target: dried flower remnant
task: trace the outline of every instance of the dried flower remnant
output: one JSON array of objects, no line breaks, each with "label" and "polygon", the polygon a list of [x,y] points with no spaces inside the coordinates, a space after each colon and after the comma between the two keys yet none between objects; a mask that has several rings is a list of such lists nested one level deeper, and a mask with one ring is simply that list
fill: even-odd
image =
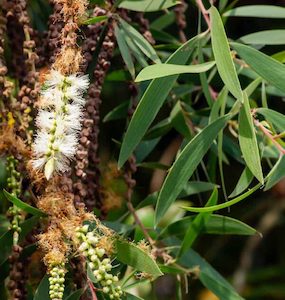
[{"label": "dried flower remnant", "polygon": [[88,76],[84,75],[80,76],[76,74],[65,76],[55,70],[51,70],[41,95],[40,108],[36,119],[36,123],[38,130],[36,138],[33,147],[33,153],[34,157],[32,162],[34,169],[40,170],[44,169],[45,175],[48,181],[52,176],[54,171],[59,172],[64,172],[68,170],[70,160],[72,160],[77,149],[78,139],[77,135],[81,128],[82,112],[82,108],[85,102],[83,96],[88,87],[89,83]]}]

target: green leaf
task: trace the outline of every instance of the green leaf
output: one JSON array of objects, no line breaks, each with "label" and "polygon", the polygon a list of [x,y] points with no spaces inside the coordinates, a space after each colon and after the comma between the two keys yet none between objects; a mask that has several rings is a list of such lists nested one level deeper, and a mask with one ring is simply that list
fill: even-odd
[{"label": "green leaf", "polygon": [[260,77],[257,78],[248,85],[244,90],[246,93],[249,98],[252,94],[262,82],[262,78]]},{"label": "green leaf", "polygon": [[97,17],[93,17],[86,20],[81,24],[85,25],[89,25],[96,24],[96,23],[104,21],[108,19],[108,17],[106,16],[95,16]]},{"label": "green leaf", "polygon": [[270,189],[271,188],[276,184],[283,178],[285,177],[285,155],[282,155],[277,162],[268,175],[268,180],[265,187],[265,191]]},{"label": "green leaf", "polygon": [[[122,166],[134,150],[143,137],[168,95],[179,75],[173,75],[166,78],[161,78],[152,80],[142,97],[133,115],[124,138],[123,140],[118,163],[119,168]],[[194,47],[200,39],[206,35],[204,33],[193,38],[184,44],[170,56],[166,63],[175,64],[185,64],[188,60]]]},{"label": "green leaf", "polygon": [[103,122],[107,122],[121,119],[125,118],[127,115],[129,105],[129,101],[124,101],[124,102],[120,104],[117,106],[104,117]]},{"label": "green leaf", "polygon": [[[234,235],[253,235],[257,233],[255,229],[239,220],[229,217],[220,215],[212,214],[206,223],[204,223],[201,229],[201,233],[205,234]],[[196,216],[188,216],[177,221],[171,224],[167,227],[160,233],[160,237],[175,236],[184,238],[186,232],[193,222]]]},{"label": "green leaf", "polygon": [[123,33],[121,29],[117,26],[115,26],[115,34],[120,51],[123,59],[133,79],[135,78],[135,69],[131,54],[128,47]]},{"label": "green leaf", "polygon": [[154,49],[151,44],[147,41],[143,35],[139,33],[136,29],[122,19],[120,17],[120,24],[121,24],[124,31],[133,41],[147,57],[156,63],[161,63],[161,62]]},{"label": "green leaf", "polygon": [[185,274],[185,269],[178,266],[159,264],[159,267],[164,273],[177,275],[180,274]]},{"label": "green leaf", "polygon": [[189,126],[187,118],[185,115],[185,109],[183,108],[183,104],[179,101],[177,101],[170,114],[169,120],[171,121],[171,124],[180,134],[188,139],[191,139],[192,134]]},{"label": "green leaf", "polygon": [[27,219],[22,223],[21,224],[20,223],[21,231],[19,235],[19,240],[20,242],[23,241],[26,236],[35,226],[39,221],[39,217],[38,216],[34,216],[32,217]]},{"label": "green leaf", "polygon": [[139,297],[129,293],[126,293],[126,297],[123,299],[128,300],[143,300],[143,298]]},{"label": "green leaf", "polygon": [[41,281],[35,293],[33,300],[37,300],[50,299],[49,294],[49,284],[48,277],[46,274]]},{"label": "green leaf", "polygon": [[87,275],[88,279],[89,279],[94,283],[98,283],[98,281],[94,275],[91,269],[88,265],[87,263]]},{"label": "green leaf", "polygon": [[165,64],[161,64],[151,65],[143,69],[137,76],[135,80],[137,82],[158,78],[174,75],[186,73],[198,73],[205,72],[212,68],[215,64],[215,62],[207,62],[207,63],[192,65],[187,66],[187,65],[182,66],[184,65]]},{"label": "green leaf", "polygon": [[249,5],[245,6],[241,6],[228,11],[222,15],[229,17],[229,16],[244,17],[268,18],[279,18],[284,19],[285,17],[285,9],[284,7],[269,5]]},{"label": "green leaf", "polygon": [[143,67],[144,67],[148,66],[148,62],[146,61],[145,56],[143,53],[132,38],[126,34],[125,35],[125,40],[132,54],[136,59],[139,64]]},{"label": "green leaf", "polygon": [[244,45],[236,43],[232,43],[233,47],[245,62],[257,73],[263,78],[270,83],[285,93],[285,84],[284,86],[285,78],[285,65],[257,50],[251,47]]},{"label": "green leaf", "polygon": [[256,111],[265,117],[265,119],[274,125],[278,130],[278,131],[283,132],[285,131],[285,115],[271,109],[265,108],[258,108]]},{"label": "green leaf", "polygon": [[229,196],[230,197],[235,197],[240,194],[246,189],[247,189],[250,184],[252,181],[254,177],[252,173],[248,167],[245,167],[245,168],[242,173],[240,177],[236,186],[233,191]]},{"label": "green leaf", "polygon": [[12,249],[13,243],[13,232],[10,230],[3,234],[0,238],[0,265],[1,265],[6,261],[10,254]]},{"label": "green leaf", "polygon": [[179,261],[179,263],[189,268],[199,268],[198,277],[202,284],[210,290],[217,296],[218,296],[220,300],[242,300],[243,298],[237,294],[237,293],[227,280],[226,280],[206,261],[196,252],[191,249],[183,255]]},{"label": "green leaf", "polygon": [[216,186],[217,187],[219,186],[215,184],[210,182],[194,181],[189,181],[184,187],[179,195],[179,199],[180,198],[186,197],[191,195],[209,191],[213,190]]},{"label": "green leaf", "polygon": [[[10,254],[12,249],[13,243],[13,232],[14,231],[10,230],[6,232],[0,237],[0,265],[5,261],[6,261]],[[23,241],[25,237],[34,227],[37,223],[39,219],[39,218],[35,216],[28,219],[21,224],[20,223],[21,231],[21,232],[19,236],[19,242]]]},{"label": "green leaf", "polygon": [[215,7],[211,7],[210,12],[212,28],[211,32],[212,46],[215,59],[217,67],[219,74],[227,88],[232,94],[236,99],[242,100],[242,92],[240,84],[233,61],[231,54],[230,49],[224,27],[220,15],[218,11]]},{"label": "green leaf", "polygon": [[175,15],[173,11],[168,11],[167,13],[153,20],[154,21],[150,24],[150,28],[152,29],[159,30],[157,31],[162,30],[166,27],[170,26],[175,20]]},{"label": "green leaf", "polygon": [[210,206],[212,207],[181,207],[188,211],[194,212],[198,212],[198,213],[202,212],[206,212],[215,211],[226,208],[238,203],[243,200],[247,198],[261,187],[262,185],[263,184],[259,183],[246,192],[239,196],[231,200],[221,204]]},{"label": "green leaf", "polygon": [[220,118],[210,124],[205,128],[198,134],[187,144],[174,163],[169,172],[164,182],[158,197],[155,214],[155,224],[158,224],[160,220],[166,212],[170,206],[175,200],[197,167],[200,163],[203,157],[209,149],[211,145],[214,141],[220,130],[222,130],[231,116],[227,115]]},{"label": "green leaf", "polygon": [[156,1],[150,0],[143,0],[137,1],[129,0],[125,0],[120,3],[119,7],[131,10],[143,12],[150,12],[162,10],[169,8],[179,3],[179,1],[175,0],[154,0]]},{"label": "green leaf", "polygon": [[262,183],[264,182],[262,171],[259,151],[254,127],[248,99],[246,93],[244,93],[244,102],[240,110],[239,117],[239,142],[242,154],[247,166],[255,177]]},{"label": "green leaf", "polygon": [[264,30],[266,31],[261,31],[253,33],[243,36],[239,38],[240,41],[246,44],[275,45],[281,45],[285,44],[285,30]]},{"label": "green leaf", "polygon": [[145,272],[155,276],[159,276],[163,275],[156,263],[151,256],[144,251],[142,249],[135,245],[127,242],[121,241],[117,241],[117,259],[123,263],[130,266],[139,271]]},{"label": "green leaf", "polygon": [[80,300],[81,295],[84,293],[84,289],[79,289],[77,290],[71,294],[66,298],[64,299],[67,300]]},{"label": "green leaf", "polygon": [[212,106],[210,113],[209,119],[209,123],[210,123],[217,119],[220,115],[220,111],[223,104],[227,102],[228,94],[228,90],[225,88],[223,88],[219,94],[216,100]]},{"label": "green leaf", "polygon": [[42,217],[46,217],[47,216],[45,213],[38,209],[29,205],[6,191],[7,190],[3,190],[3,192],[7,199],[19,208],[26,212],[36,216]]},{"label": "green leaf", "polygon": [[[206,213],[201,213],[197,215],[191,224],[186,232],[179,251],[178,257],[179,257],[185,253],[193,244],[193,243],[196,239],[202,230],[202,229],[208,221],[212,213],[213,212],[208,212]],[[213,191],[211,196],[206,205],[207,206],[215,205],[217,203],[218,197],[218,192],[216,187]]]}]

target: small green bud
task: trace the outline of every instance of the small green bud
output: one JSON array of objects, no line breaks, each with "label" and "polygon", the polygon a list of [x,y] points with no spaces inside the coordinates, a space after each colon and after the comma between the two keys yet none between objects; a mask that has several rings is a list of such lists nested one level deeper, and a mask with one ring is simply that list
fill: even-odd
[{"label": "small green bud", "polygon": [[99,257],[103,257],[105,253],[105,250],[102,248],[97,248],[96,250],[97,254]]},{"label": "small green bud", "polygon": [[[88,249],[89,247],[88,243],[84,242],[80,245],[79,250],[80,251],[84,251]],[[88,253],[87,254],[88,256]]]},{"label": "small green bud", "polygon": [[92,248],[91,247],[88,251],[88,256],[90,256],[90,257],[95,254],[95,250]]},{"label": "small green bud", "polygon": [[92,262],[97,262],[98,260],[98,256],[95,254],[91,256],[90,259]]},{"label": "small green bud", "polygon": [[106,281],[106,285],[112,285],[113,281],[109,279],[109,280]]},{"label": "small green bud", "polygon": [[81,232],[86,233],[88,232],[89,226],[90,225],[84,225],[83,227],[82,225]]}]

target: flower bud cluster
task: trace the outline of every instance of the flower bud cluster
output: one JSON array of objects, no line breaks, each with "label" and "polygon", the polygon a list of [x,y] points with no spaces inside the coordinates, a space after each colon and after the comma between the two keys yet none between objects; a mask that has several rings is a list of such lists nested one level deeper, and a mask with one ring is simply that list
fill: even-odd
[{"label": "flower bud cluster", "polygon": [[89,84],[89,80],[87,75],[80,76],[76,74],[66,76],[55,70],[51,70],[42,92],[40,104],[40,109],[37,116],[36,123],[38,129],[36,138],[33,147],[34,158],[32,162],[34,169],[39,170],[44,169],[45,176],[49,180],[52,176],[53,172],[64,172],[68,170],[69,162],[74,157],[78,143],[78,137],[81,127],[83,108],[85,102],[83,95],[87,89]]},{"label": "flower bud cluster", "polygon": [[[14,157],[15,156],[10,156],[8,157],[7,158],[7,164],[6,168],[8,175],[7,182],[7,186],[12,195],[16,196],[16,197],[20,195],[21,189],[21,175],[16,169],[18,162]],[[17,206],[13,205],[8,210],[7,214],[8,216],[11,220],[11,228],[14,232],[13,237],[13,242],[15,246],[18,242],[19,233],[21,232],[21,228],[19,225],[20,221],[22,220],[21,211]]]},{"label": "flower bud cluster", "polygon": [[20,174],[16,169],[18,162],[14,157],[15,156],[10,156],[8,157],[7,158],[7,164],[6,168],[8,175],[7,181],[7,185],[12,195],[17,196],[20,194],[21,190],[21,185]]},{"label": "flower bud cluster", "polygon": [[49,281],[50,286],[49,287],[49,294],[51,299],[59,300],[63,299],[64,289],[64,285],[65,277],[64,279],[65,274],[64,263],[62,263],[52,267],[49,273],[50,274]]},{"label": "flower bud cluster", "polygon": [[106,255],[105,249],[99,246],[100,237],[93,231],[88,231],[89,227],[87,224],[82,227],[77,229],[76,235],[78,239],[81,243],[79,247],[79,250],[83,255],[86,259],[89,267],[98,283],[102,288],[102,292],[108,295],[109,299],[121,299],[123,293],[121,287],[115,284],[118,282],[118,277],[110,273],[112,267],[110,259]]}]

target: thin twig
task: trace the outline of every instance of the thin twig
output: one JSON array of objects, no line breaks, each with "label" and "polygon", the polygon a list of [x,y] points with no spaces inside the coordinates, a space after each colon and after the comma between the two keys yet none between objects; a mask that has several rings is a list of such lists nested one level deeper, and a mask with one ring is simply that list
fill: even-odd
[{"label": "thin twig", "polygon": [[[129,186],[128,187],[126,198],[127,200],[127,206],[130,212],[133,216],[136,224],[139,226],[143,233],[145,237],[152,247],[155,243],[155,242],[150,236],[147,230],[144,226],[137,214],[135,209],[133,205],[131,200],[132,198],[133,189]],[[125,175],[126,175],[127,178],[126,179],[127,183],[132,180],[132,172],[129,168],[129,170],[127,170]]]},{"label": "thin twig", "polygon": [[203,0],[196,0],[196,3],[203,16],[204,19],[207,24],[209,29],[211,28],[211,24],[210,19],[208,15],[208,11],[206,10],[202,1]]},{"label": "thin twig", "polygon": [[276,147],[283,156],[285,153],[285,149],[276,141],[274,137],[267,128],[264,127],[258,120],[254,119],[254,122],[257,127],[263,132],[265,136],[269,138],[271,141]]},{"label": "thin twig", "polygon": [[88,283],[90,291],[92,296],[92,300],[96,300],[98,299],[96,295],[96,290],[93,284],[90,279],[88,279]]}]

